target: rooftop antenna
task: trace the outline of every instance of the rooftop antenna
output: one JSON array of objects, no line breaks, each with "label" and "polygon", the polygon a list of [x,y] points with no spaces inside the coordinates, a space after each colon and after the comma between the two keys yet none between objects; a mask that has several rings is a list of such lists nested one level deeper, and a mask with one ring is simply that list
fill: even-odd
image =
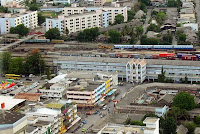
[{"label": "rooftop antenna", "polygon": [[4,121],[5,119],[5,112],[4,107],[5,109],[5,103],[3,103],[5,102],[1,103],[2,114]]}]

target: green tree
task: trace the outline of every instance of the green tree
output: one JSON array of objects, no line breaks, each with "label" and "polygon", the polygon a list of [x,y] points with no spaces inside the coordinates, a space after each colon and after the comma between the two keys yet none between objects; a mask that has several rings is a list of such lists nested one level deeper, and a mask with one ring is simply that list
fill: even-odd
[{"label": "green tree", "polygon": [[136,36],[139,37],[142,35],[143,31],[144,31],[142,26],[137,26],[136,29]]},{"label": "green tree", "polygon": [[66,34],[67,36],[69,33],[69,31],[67,27],[66,28],[65,32]]},{"label": "green tree", "polygon": [[178,36],[178,40],[184,42],[186,41],[186,34],[182,33],[179,35]]},{"label": "green tree", "polygon": [[140,6],[140,10],[144,11],[146,13],[147,12],[147,8],[145,4],[143,3],[141,3]]},{"label": "green tree", "polygon": [[95,28],[86,29],[82,31],[77,35],[76,39],[81,42],[86,42],[95,41],[95,40],[99,34],[99,28],[95,27]]},{"label": "green tree", "polygon": [[30,10],[32,11],[36,11],[40,8],[35,4],[30,4],[29,7]]},{"label": "green tree", "polygon": [[45,62],[41,56],[41,54],[37,51],[39,50],[34,50],[26,57],[25,62],[25,68],[26,74],[39,74],[44,73],[45,66]]},{"label": "green tree", "polygon": [[196,116],[194,119],[194,122],[198,125],[200,125],[200,116]]},{"label": "green tree", "polygon": [[149,31],[160,32],[160,26],[159,26],[155,24],[151,24],[147,27],[147,31]]},{"label": "green tree", "polygon": [[163,134],[176,134],[176,129],[177,127],[175,119],[172,117],[168,117],[164,120],[163,125]]},{"label": "green tree", "polygon": [[115,22],[113,23],[117,24],[120,24],[124,22],[124,16],[121,14],[117,14],[119,15],[115,16]]},{"label": "green tree", "polygon": [[188,78],[186,74],[185,77],[185,82],[183,83],[188,84]]},{"label": "green tree", "polygon": [[151,5],[151,1],[149,0],[139,0],[139,2],[143,3],[147,6],[150,6]]},{"label": "green tree", "polygon": [[166,20],[167,16],[164,12],[160,12],[157,14],[156,21],[160,24],[161,24]]},{"label": "green tree", "polygon": [[128,21],[130,21],[134,19],[135,13],[134,9],[129,10],[131,11],[127,11],[128,17]]},{"label": "green tree", "polygon": [[172,105],[175,107],[179,107],[181,109],[191,110],[196,107],[195,106],[194,96],[193,96],[188,93],[184,92],[181,92],[174,97]]},{"label": "green tree", "polygon": [[159,44],[159,40],[155,38],[147,38],[147,36],[145,35],[143,35],[140,40],[141,44],[144,45],[158,45]]},{"label": "green tree", "polygon": [[168,2],[167,6],[170,7],[178,7],[178,1],[174,0],[168,0]]},{"label": "green tree", "polygon": [[53,39],[61,39],[60,32],[58,28],[53,28],[49,29],[45,34],[45,37],[48,39],[52,40]]},{"label": "green tree", "polygon": [[50,70],[48,66],[46,73],[47,77],[47,79],[50,79]]},{"label": "green tree", "polygon": [[9,73],[14,74],[23,74],[24,72],[24,59],[20,57],[16,57],[18,58],[12,58],[11,60],[11,64],[9,66]]},{"label": "green tree", "polygon": [[43,17],[41,13],[39,13],[38,16],[38,24],[40,25],[45,22],[46,17],[44,15]]},{"label": "green tree", "polygon": [[184,109],[180,109],[179,107],[172,107],[170,111],[168,111],[167,116],[170,116],[175,118],[176,120],[176,121],[180,119],[184,119],[185,120],[189,119],[189,115],[188,111]]},{"label": "green tree", "polygon": [[0,6],[0,13],[10,13],[10,10],[9,12],[8,7],[6,7]]},{"label": "green tree", "polygon": [[163,35],[162,39],[164,43],[165,42],[172,43],[173,36],[172,35],[168,30],[168,33]]},{"label": "green tree", "polygon": [[194,134],[194,131],[196,127],[196,124],[193,122],[187,122],[189,121],[183,123],[183,124],[188,130],[188,134]]},{"label": "green tree", "polygon": [[121,34],[117,31],[115,30],[110,30],[108,34],[109,34],[110,38],[109,37],[109,42],[114,43],[120,43]]},{"label": "green tree", "polygon": [[17,27],[11,27],[10,29],[10,33],[13,34],[18,34],[22,36],[24,36],[28,34],[29,33],[29,29],[28,28],[23,25],[25,24],[21,24],[19,25],[15,26]]},{"label": "green tree", "polygon": [[166,70],[165,72],[162,65],[161,72],[161,74],[158,74],[158,82],[165,82],[166,76],[165,78],[165,74]]},{"label": "green tree", "polygon": [[8,73],[10,64],[11,62],[11,53],[9,52],[4,52],[2,55],[2,64],[1,62],[2,66],[2,71],[4,74]]}]

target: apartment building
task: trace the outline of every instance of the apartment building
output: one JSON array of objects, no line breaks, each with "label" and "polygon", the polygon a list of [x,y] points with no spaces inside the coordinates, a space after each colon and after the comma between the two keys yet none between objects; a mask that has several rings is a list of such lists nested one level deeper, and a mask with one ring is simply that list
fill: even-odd
[{"label": "apartment building", "polygon": [[24,1],[22,0],[1,0],[1,6],[9,5],[12,4],[16,4],[14,5],[19,4],[20,4]]},{"label": "apartment building", "polygon": [[[86,72],[86,73],[79,72],[75,73],[68,74],[67,78],[71,81],[66,93],[67,99],[69,99],[76,103],[79,107],[86,106],[94,106],[99,103],[101,103],[106,95],[107,94],[110,92],[112,92],[112,86],[118,84],[118,75],[117,73],[111,74],[94,73],[90,73]],[[103,93],[103,97],[102,95]]]},{"label": "apartment building", "polygon": [[53,3],[57,4],[61,3],[62,4],[68,4],[66,3],[70,4],[76,1],[74,0],[53,0]]},{"label": "apartment building", "polygon": [[[85,13],[85,11],[90,12],[94,11],[101,10],[108,13],[108,14],[109,15],[104,17],[108,17],[109,22],[114,23],[115,16],[119,15],[117,14],[122,14],[124,17],[124,21],[126,22],[128,18],[127,17],[127,7],[120,7],[120,5],[115,3],[113,5],[108,7],[108,6],[92,7],[79,7],[75,4],[71,4],[73,5],[70,7],[65,7],[62,12],[62,14],[66,16],[74,14],[78,14]],[[96,1],[100,1],[102,0],[98,0]]]},{"label": "apartment building", "polygon": [[27,121],[27,117],[23,114],[18,113],[16,112],[8,111],[4,111],[4,114],[1,113],[0,116],[0,133],[3,134],[26,134]]},{"label": "apartment building", "polygon": [[88,7],[85,9],[89,12],[91,11],[102,10],[108,12],[108,16],[109,22],[114,23],[115,18],[118,14],[122,14],[124,17],[124,22],[126,22],[128,18],[127,15],[127,7],[120,7],[119,4],[115,4],[114,6],[106,7],[108,6],[98,7]]},{"label": "apartment building", "polygon": [[106,0],[94,0],[94,6],[103,6],[105,4]]},{"label": "apartment building", "polygon": [[57,27],[61,32],[62,33],[64,32],[66,28],[70,31],[68,32],[71,33],[81,31],[85,29],[97,27],[107,27],[108,25],[108,17],[107,19],[108,13],[106,12],[101,11],[103,10],[98,10],[95,12],[91,12],[80,14],[76,14],[64,17],[66,16],[62,15],[57,18],[59,19],[46,19],[46,30],[47,32],[50,28]]},{"label": "apartment building", "polygon": [[[57,66],[58,70],[76,70],[93,71],[112,72],[112,73],[117,71],[118,73],[119,78],[124,79],[129,78],[131,77],[127,77],[126,70],[127,72],[126,67],[127,63],[131,61],[133,59],[126,58],[128,59],[122,58],[123,59],[118,58],[94,57],[76,57],[76,61],[74,61],[74,57],[73,56],[69,57],[61,57],[53,61]],[[151,59],[145,59],[146,65],[146,78],[144,74],[144,76],[146,80],[150,80],[155,81],[158,79],[158,74],[162,73],[161,72],[161,71],[162,66],[166,72],[165,75],[166,77],[170,78],[176,82],[180,82],[180,78],[184,79],[186,75],[191,83],[196,82],[200,82],[200,65],[198,61],[193,61],[173,60],[161,60],[155,59],[157,60]],[[144,68],[143,72],[145,70],[145,66]]]},{"label": "apartment building", "polygon": [[14,27],[20,24],[24,24],[27,28],[33,29],[37,27],[38,23],[37,11],[28,11],[23,13],[17,14],[4,14],[0,16],[0,28],[1,34],[5,34],[9,33],[11,27]]}]

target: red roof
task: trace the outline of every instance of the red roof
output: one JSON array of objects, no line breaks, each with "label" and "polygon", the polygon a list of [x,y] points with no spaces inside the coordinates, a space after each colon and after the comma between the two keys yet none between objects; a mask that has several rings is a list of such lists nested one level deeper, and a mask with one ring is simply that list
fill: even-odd
[{"label": "red roof", "polygon": [[38,31],[39,32],[32,31],[28,33],[28,35],[32,35],[36,34],[39,35],[44,34],[42,32]]}]

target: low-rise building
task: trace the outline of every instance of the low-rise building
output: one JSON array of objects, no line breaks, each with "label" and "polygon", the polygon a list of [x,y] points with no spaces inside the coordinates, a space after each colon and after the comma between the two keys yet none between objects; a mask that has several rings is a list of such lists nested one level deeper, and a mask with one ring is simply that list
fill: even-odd
[{"label": "low-rise building", "polygon": [[13,27],[14,27],[20,24],[24,24],[27,28],[33,29],[37,27],[38,23],[37,11],[27,11],[27,12],[16,14],[9,14],[9,13],[1,15],[0,18],[0,32],[1,34],[5,34],[10,32],[10,28]]},{"label": "low-rise building", "polygon": [[76,1],[74,0],[53,0],[53,3],[57,4],[61,3],[62,4],[68,4],[66,3],[70,4]]},{"label": "low-rise building", "polygon": [[112,124],[108,124],[101,129],[97,134],[122,134],[124,133],[129,134],[133,133],[142,134],[159,134],[159,118],[148,117],[142,122],[147,125],[145,126],[128,125]]},{"label": "low-rise building", "polygon": [[[121,58],[93,57],[76,57],[76,61],[74,61],[74,57],[73,56],[69,56],[67,57],[61,57],[53,61],[57,66],[58,71],[61,70],[69,70],[67,71],[77,70],[82,71],[80,70],[89,71],[101,71],[106,72],[113,73],[117,71],[118,73],[119,78],[123,79],[127,79],[126,72],[126,67],[127,63],[131,61],[133,59],[125,58]],[[146,65],[146,75],[145,79],[147,80],[151,80],[153,81],[158,79],[158,74],[162,73],[161,72],[162,66],[165,72],[165,76],[168,78],[171,78],[173,81],[178,82],[186,76],[188,77],[188,81],[192,82],[191,83],[200,81],[200,66],[199,61],[193,61],[173,60],[163,60],[155,59],[157,60],[151,59],[145,59]],[[141,58],[140,61],[142,60]]]},{"label": "low-rise building", "polygon": [[38,92],[42,94],[42,97],[47,98],[57,98],[61,99],[64,94],[64,92],[66,89],[66,84],[62,82],[57,82],[59,83],[56,83],[50,86],[50,88],[46,87],[43,88],[38,90]]},{"label": "low-rise building", "polygon": [[78,106],[94,106],[101,103],[106,95],[107,94],[112,91],[111,88],[113,85],[117,85],[118,83],[118,75],[116,74],[111,74],[111,75],[96,73],[97,74],[85,73],[79,73],[75,75],[75,74],[68,75],[67,78],[71,78],[68,80],[72,81],[67,89],[66,96],[67,94],[67,99],[69,99],[76,103],[77,103]]},{"label": "low-rise building", "polygon": [[16,112],[8,111],[4,111],[3,114],[0,114],[0,133],[3,134],[26,134],[27,121],[27,117],[23,114],[21,114]]},{"label": "low-rise building", "polygon": [[15,99],[14,97],[10,96],[0,96],[0,103],[5,103],[5,107],[4,110],[9,110],[13,111],[20,108],[21,107],[25,105],[25,101],[27,100],[23,99]]},{"label": "low-rise building", "polygon": [[151,4],[156,7],[162,6],[166,6],[166,5],[168,1],[169,0],[151,0]]}]

